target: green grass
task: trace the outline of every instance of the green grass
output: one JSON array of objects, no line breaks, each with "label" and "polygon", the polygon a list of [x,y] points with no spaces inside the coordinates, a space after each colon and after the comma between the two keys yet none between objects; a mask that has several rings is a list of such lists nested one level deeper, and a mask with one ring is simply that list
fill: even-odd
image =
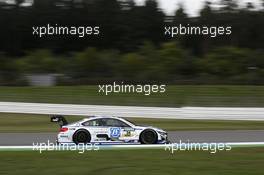
[{"label": "green grass", "polygon": [[0,101],[36,102],[49,103],[61,103],[84,104],[94,104],[117,105],[155,106],[169,106],[173,107],[186,106],[218,106],[241,107],[245,106],[252,107],[264,107],[264,86],[215,86],[182,85],[178,86],[167,86],[167,91],[163,94],[155,94],[148,96],[141,94],[130,93],[122,94],[111,94],[107,96],[102,94],[98,93],[98,86],[67,86],[45,87],[0,87]]},{"label": "green grass", "polygon": [[36,175],[34,174],[43,175],[51,174],[62,175],[66,175],[79,174],[83,175],[92,174],[101,175],[105,174],[114,175],[139,175],[143,174],[154,175],[169,175],[173,174],[182,175],[195,175],[199,174],[206,175],[263,175],[264,173],[263,165],[264,155],[264,148],[239,148],[226,152],[220,152],[215,154],[211,154],[207,152],[179,152],[172,154],[163,150],[131,150],[87,152],[83,154],[79,154],[76,152],[45,152],[41,154],[37,152],[0,152],[0,174],[11,175]]},{"label": "green grass", "polygon": [[[27,132],[58,132],[59,128],[58,124],[50,122],[50,116],[46,115],[42,115],[24,114],[18,114],[4,113],[0,113],[0,132],[5,133]],[[70,122],[72,122],[81,119],[81,117],[70,116],[66,119]]]},{"label": "green grass", "polygon": [[[264,130],[264,121],[231,121],[197,120],[174,120],[148,119],[130,118],[130,120],[134,122],[139,125],[148,125],[164,129],[168,131],[185,130]],[[46,115],[19,114],[0,113],[0,133],[8,133],[13,132],[11,133],[22,132],[57,132],[59,127],[56,123],[50,123],[50,116]],[[73,116],[67,116],[67,121],[72,122],[81,119],[85,117]]]}]

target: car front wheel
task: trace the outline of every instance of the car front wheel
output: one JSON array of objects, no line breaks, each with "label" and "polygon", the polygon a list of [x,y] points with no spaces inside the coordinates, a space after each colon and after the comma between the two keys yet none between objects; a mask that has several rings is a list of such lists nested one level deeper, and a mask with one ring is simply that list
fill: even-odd
[{"label": "car front wheel", "polygon": [[156,144],[158,139],[157,133],[153,130],[151,129],[147,129],[143,131],[140,135],[140,142],[143,144]]}]

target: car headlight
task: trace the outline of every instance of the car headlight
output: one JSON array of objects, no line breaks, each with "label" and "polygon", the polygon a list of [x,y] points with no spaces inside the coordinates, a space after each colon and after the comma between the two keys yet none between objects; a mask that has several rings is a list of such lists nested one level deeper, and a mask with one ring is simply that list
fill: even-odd
[{"label": "car headlight", "polygon": [[162,135],[166,136],[167,134],[167,133],[162,131],[158,131],[159,134]]}]

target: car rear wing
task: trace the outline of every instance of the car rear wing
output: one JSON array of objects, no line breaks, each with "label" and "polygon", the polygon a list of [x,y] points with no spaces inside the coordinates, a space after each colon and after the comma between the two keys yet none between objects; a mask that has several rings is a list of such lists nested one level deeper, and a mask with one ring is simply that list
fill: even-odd
[{"label": "car rear wing", "polygon": [[51,116],[51,122],[59,123],[60,127],[67,125],[68,123],[64,116],[58,115],[53,115],[55,116]]}]

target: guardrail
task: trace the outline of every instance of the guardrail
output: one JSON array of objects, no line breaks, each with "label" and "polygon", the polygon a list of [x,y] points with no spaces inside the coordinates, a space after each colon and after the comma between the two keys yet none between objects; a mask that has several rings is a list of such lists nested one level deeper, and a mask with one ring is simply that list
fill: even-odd
[{"label": "guardrail", "polygon": [[54,114],[65,115],[92,116],[90,115],[113,116],[145,118],[175,119],[197,119],[220,120],[247,120],[264,121],[264,108],[237,108],[215,107],[186,107],[178,108],[156,107],[148,107],[126,106],[115,106],[93,105],[84,105],[62,104],[33,103],[2,102],[0,102],[0,112],[11,113],[38,114],[46,114],[50,115]]}]

